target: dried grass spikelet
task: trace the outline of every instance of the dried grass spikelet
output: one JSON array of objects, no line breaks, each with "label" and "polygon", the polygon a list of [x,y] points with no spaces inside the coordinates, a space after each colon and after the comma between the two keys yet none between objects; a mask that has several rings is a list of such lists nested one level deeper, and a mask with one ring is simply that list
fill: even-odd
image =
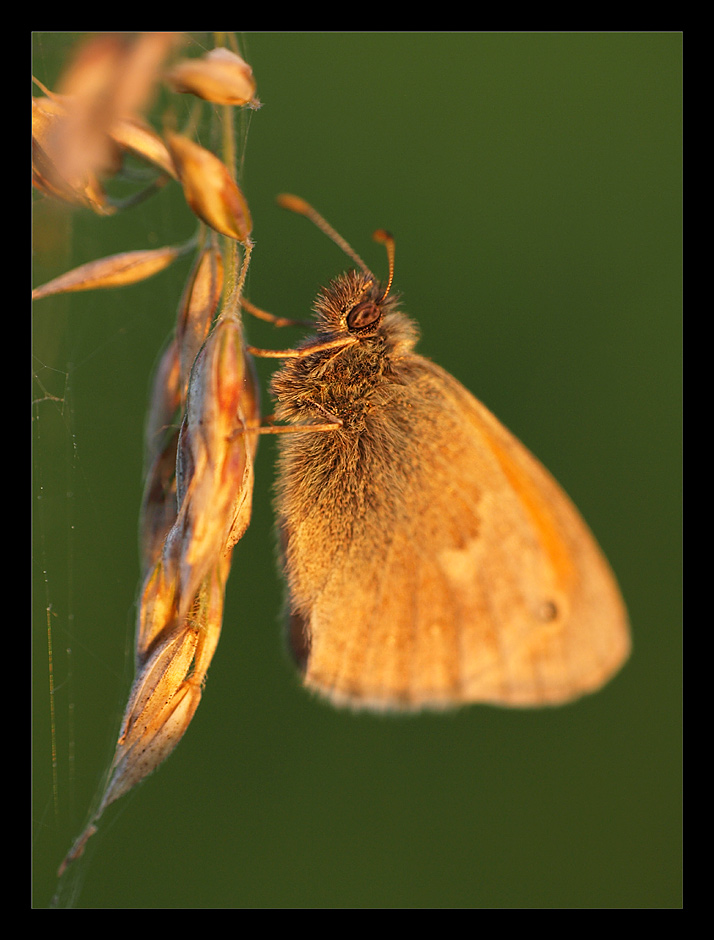
[{"label": "dried grass spikelet", "polygon": [[166,57],[184,41],[179,32],[102,33],[92,36],[79,47],[63,74],[57,90],[60,94],[81,96],[91,103],[96,116],[110,124],[116,119],[143,111],[152,100]]},{"label": "dried grass spikelet", "polygon": [[170,621],[170,628],[164,630],[138,668],[127,706],[112,766],[110,778],[99,807],[99,813],[155,770],[176,747],[188,727],[200,701],[203,684],[220,636],[225,585],[231,558],[225,556],[217,560],[201,583],[183,620]]},{"label": "dried grass spikelet", "polygon": [[102,34],[86,41],[62,75],[56,93],[44,89],[46,97],[33,100],[33,185],[47,195],[80,206],[85,206],[100,214],[110,214],[116,210],[105,191],[100,179],[115,174],[121,165],[123,149],[131,149],[171,175],[175,175],[165,148],[140,125],[133,124],[152,99],[165,59],[181,40],[178,33]]},{"label": "dried grass spikelet", "polygon": [[111,214],[115,209],[108,203],[106,193],[95,171],[86,167],[74,166],[71,161],[65,161],[62,157],[65,141],[70,138],[70,132],[66,106],[57,99],[42,97],[32,99],[32,178],[33,186],[47,196],[75,206],[87,207],[98,214]]},{"label": "dried grass spikelet", "polygon": [[196,356],[209,331],[219,305],[224,282],[223,259],[215,236],[212,232],[195,260],[180,301],[175,334],[162,355],[153,380],[145,431],[145,483],[141,514],[140,543],[143,573],[155,562],[164,540],[176,519],[177,507],[176,464],[180,429],[190,373]]},{"label": "dried grass spikelet", "polygon": [[182,396],[185,398],[190,372],[197,354],[207,336],[221,299],[224,282],[224,270],[223,259],[215,233],[210,232],[205,245],[198,255],[188,279],[180,304],[176,329],[176,338],[180,352],[180,377]]},{"label": "dried grass spikelet", "polygon": [[191,374],[185,415],[180,434],[177,459],[177,492],[179,511],[176,523],[166,540],[170,549],[176,539],[181,545],[178,581],[182,595],[191,596],[214,558],[232,548],[245,531],[250,517],[254,458],[257,434],[244,432],[247,426],[255,427],[259,422],[258,394],[251,362],[244,352],[240,323],[231,317],[219,320],[199,354]]},{"label": "dried grass spikelet", "polygon": [[109,129],[108,134],[121,150],[132,153],[147,162],[155,166],[173,178],[177,179],[177,172],[170,154],[163,140],[152,127],[138,117],[118,119]]},{"label": "dried grass spikelet", "polygon": [[247,426],[258,424],[258,399],[251,368],[243,350],[240,324],[232,318],[219,320],[200,353],[192,375],[178,449],[178,513],[157,560],[145,579],[138,617],[136,644],[137,672],[102,809],[156,768],[175,747],[189,724],[199,700],[201,688],[220,635],[224,588],[229,572],[232,549],[249,524],[257,434],[245,432]]},{"label": "dried grass spikelet", "polygon": [[156,562],[167,534],[175,522],[177,514],[176,477],[176,462],[183,396],[181,392],[179,348],[175,336],[171,340],[162,355],[154,375],[144,436],[144,475],[145,481],[140,516],[139,541],[142,576],[146,573]]},{"label": "dried grass spikelet", "polygon": [[175,470],[175,493],[176,517],[158,552],[150,550],[158,541],[150,524],[160,517],[158,499],[153,507],[154,517],[143,519],[143,554],[148,572],[143,590],[139,613],[136,645],[138,662],[143,661],[155,640],[173,616],[183,620],[203,579],[214,563],[232,549],[247,527],[250,517],[256,435],[245,433],[245,427],[259,423],[257,390],[251,364],[243,352],[240,325],[230,317],[219,321],[200,352],[191,375],[186,410],[178,437]]},{"label": "dried grass spikelet", "polygon": [[168,32],[148,32],[135,34],[104,33],[91,38],[81,47],[62,76],[57,88],[58,93],[73,102],[70,116],[71,139],[66,140],[63,158],[69,164],[88,168],[100,173],[114,168],[116,157],[109,131],[118,121],[135,117],[148,107],[154,94],[165,59],[181,40],[180,34]]},{"label": "dried grass spikelet", "polygon": [[248,240],[252,229],[252,221],[246,200],[227,167],[217,156],[185,136],[169,132],[166,136],[167,144],[177,170],[186,200],[194,213],[214,230],[244,243]]},{"label": "dried grass spikelet", "polygon": [[74,113],[79,104],[75,99],[54,95],[50,97],[37,97],[32,99],[32,178],[34,187],[50,198],[58,199],[71,205],[88,208],[100,215],[110,215],[117,211],[117,206],[110,200],[100,179],[100,168],[105,176],[115,173],[120,168],[123,154],[130,153],[156,168],[167,177],[178,178],[170,153],[161,137],[147,124],[137,116],[121,118],[106,128],[104,139],[106,154],[112,153],[112,165],[108,166],[108,158],[103,160],[101,167],[92,165],[91,159],[81,162],[72,156],[76,131]]},{"label": "dried grass spikelet", "polygon": [[122,252],[117,254],[83,264],[34,289],[32,293],[32,300],[38,300],[55,294],[88,290],[121,287],[144,280],[162,271],[192,247],[192,242],[182,246],[165,246],[161,248]]},{"label": "dried grass spikelet", "polygon": [[243,105],[255,102],[256,84],[251,67],[237,54],[223,47],[217,47],[199,58],[185,59],[178,62],[166,73],[167,84],[176,92],[193,94],[205,100],[218,104]]},{"label": "dried grass spikelet", "polygon": [[[175,490],[165,488],[165,498],[177,507],[174,521],[159,547],[159,532],[151,532],[151,525],[166,526],[166,517],[143,520],[146,573],[137,619],[136,644],[136,672],[108,780],[97,812],[62,864],[60,872],[82,852],[104,809],[155,770],[176,747],[189,725],[200,700],[202,687],[220,636],[224,594],[233,548],[247,527],[250,517],[257,432],[246,430],[259,424],[258,391],[250,360],[245,352],[240,321],[231,314],[219,317],[196,359],[188,386],[186,409],[177,443]],[[167,386],[180,396],[176,376],[178,353],[166,357]]]}]

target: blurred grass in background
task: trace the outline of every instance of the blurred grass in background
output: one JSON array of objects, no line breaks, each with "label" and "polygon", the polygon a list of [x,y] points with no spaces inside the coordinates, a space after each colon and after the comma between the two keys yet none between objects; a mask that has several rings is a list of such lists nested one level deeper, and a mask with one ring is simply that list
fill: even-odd
[{"label": "blurred grass in background", "polygon": [[[326,907],[661,908],[681,906],[681,488],[682,36],[674,33],[266,33],[240,34],[263,104],[241,133],[245,157],[241,182],[254,218],[255,250],[246,294],[257,304],[285,316],[306,316],[318,287],[349,264],[317,229],[275,207],[274,194],[290,190],[313,202],[378,274],[387,269],[383,249],[370,240],[375,227],[392,230],[397,243],[395,287],[424,332],[420,350],[454,373],[552,470],[587,518],[618,575],[632,618],[635,655],[606,690],[569,708],[521,713],[476,707],[451,715],[399,719],[352,716],[315,701],[301,689],[281,648],[282,587],[275,570],[270,500],[274,441],[260,440],[253,524],[235,553],[223,632],[199,711],[182,745],[159,772],[111,811],[78,874],[79,908]],[[172,326],[186,267],[179,265],[144,284],[118,291],[52,298],[35,305],[34,318],[35,425],[33,693],[34,749],[34,905],[48,906],[56,867],[78,832],[110,758],[131,675],[143,426],[150,372]],[[175,185],[123,218],[104,219],[35,202],[34,284],[113,251],[179,242],[193,231],[193,219]],[[33,74],[52,86],[79,33],[35,33]],[[301,334],[250,321],[246,330],[253,345],[283,347]],[[48,680],[48,623],[52,637],[57,788],[53,787]],[[274,364],[258,362],[264,388]]]}]

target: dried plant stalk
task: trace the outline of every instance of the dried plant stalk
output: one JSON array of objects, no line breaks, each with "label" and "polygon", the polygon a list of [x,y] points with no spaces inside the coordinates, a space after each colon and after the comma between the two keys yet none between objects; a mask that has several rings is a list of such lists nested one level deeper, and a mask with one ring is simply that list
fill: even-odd
[{"label": "dried plant stalk", "polygon": [[[63,96],[47,91],[46,97],[33,103],[34,183],[44,194],[109,214],[117,208],[107,197],[101,179],[113,173],[123,152],[136,154],[155,167],[160,179],[179,179],[185,198],[200,222],[200,236],[183,246],[122,253],[85,264],[35,290],[35,299],[61,292],[124,286],[155,274],[189,249],[197,254],[179,303],[174,334],[159,363],[153,383],[145,434],[145,486],[140,519],[140,544],[143,584],[137,613],[134,678],[106,785],[92,818],[60,866],[59,875],[80,856],[106,808],[158,767],[180,742],[196,710],[221,631],[225,588],[234,547],[250,520],[259,409],[257,384],[241,331],[241,290],[252,247],[250,210],[229,166],[233,161],[229,123],[223,128],[228,164],[181,133],[158,134],[140,117],[139,106],[149,99],[163,59],[180,42],[176,34],[141,34],[133,44],[116,37],[100,37],[71,67]],[[233,53],[217,52],[193,64],[184,62],[171,79],[173,87],[204,99],[258,106],[251,68]],[[80,159],[82,147],[70,146],[70,130],[80,128],[91,152],[86,162]],[[89,121],[104,96],[110,106],[98,121]]]},{"label": "dried plant stalk", "polygon": [[[157,453],[165,479],[150,503],[145,499],[143,520],[143,559],[147,569],[137,619],[136,644],[136,676],[128,701],[108,782],[96,813],[64,861],[59,872],[81,854],[105,809],[159,766],[174,749],[186,731],[200,700],[203,684],[220,636],[225,588],[234,546],[247,528],[250,516],[259,412],[258,395],[252,365],[244,349],[241,324],[231,304],[231,312],[220,316],[196,358],[188,386],[185,412],[177,442],[175,483],[170,484],[170,465],[164,450]],[[164,535],[176,505],[175,519]]]}]

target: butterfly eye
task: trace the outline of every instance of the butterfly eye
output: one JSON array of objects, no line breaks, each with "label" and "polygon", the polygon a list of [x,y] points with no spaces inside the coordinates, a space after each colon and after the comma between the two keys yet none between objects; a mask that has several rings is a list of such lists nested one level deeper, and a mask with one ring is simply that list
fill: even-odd
[{"label": "butterfly eye", "polygon": [[377,324],[381,319],[382,314],[380,306],[373,301],[363,301],[352,308],[347,317],[347,326],[350,332],[360,333],[366,331],[371,327]]}]

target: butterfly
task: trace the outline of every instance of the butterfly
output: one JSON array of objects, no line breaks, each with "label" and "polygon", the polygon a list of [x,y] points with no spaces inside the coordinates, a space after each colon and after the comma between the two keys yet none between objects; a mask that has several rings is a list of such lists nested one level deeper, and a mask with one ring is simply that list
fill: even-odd
[{"label": "butterfly", "polygon": [[280,435],[276,491],[277,525],[287,586],[287,639],[306,686],[338,705],[381,710],[444,708],[477,702],[524,707],[561,704],[598,689],[620,669],[631,651],[628,618],[618,585],[605,557],[578,511],[549,473],[482,403],[444,369],[415,351],[419,332],[392,291],[395,240],[383,229],[374,234],[389,250],[389,282],[381,285],[362,260],[316,210],[296,196],[282,196],[280,204],[311,219],[345,251],[359,268],[339,275],[320,292],[315,303],[315,333],[289,352],[270,382],[277,420],[283,422]]}]

